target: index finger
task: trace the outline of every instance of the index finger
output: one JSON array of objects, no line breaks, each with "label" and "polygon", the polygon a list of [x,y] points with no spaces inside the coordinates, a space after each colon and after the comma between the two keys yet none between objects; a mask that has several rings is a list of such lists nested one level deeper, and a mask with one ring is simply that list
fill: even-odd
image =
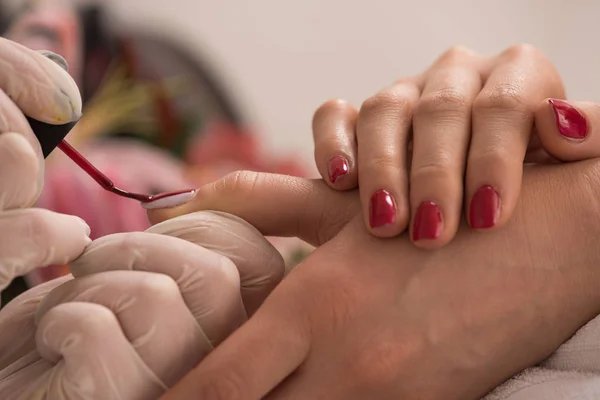
[{"label": "index finger", "polygon": [[4,38],[0,38],[0,89],[8,95],[22,111],[26,115],[39,121],[54,125],[60,125],[75,121],[81,117],[82,101],[77,85],[67,72],[59,65],[41,53],[27,48],[19,44]]},{"label": "index finger", "polygon": [[[81,114],[81,97],[75,83],[62,67],[38,52],[26,48],[6,39],[0,38],[0,136],[0,186],[2,190],[0,198],[0,209],[24,208],[31,205],[39,194],[43,185],[44,167],[42,149],[24,114],[36,120],[53,124],[61,124],[78,119]],[[21,135],[26,141],[21,140],[17,137],[3,137],[9,132]]]},{"label": "index finger", "polygon": [[528,45],[513,46],[496,59],[489,71],[484,71],[485,85],[473,103],[472,134],[467,164],[466,181],[466,195],[469,202],[468,217],[471,227],[477,229],[488,229],[502,226],[507,222],[515,207],[520,191],[524,160],[530,137],[534,124],[534,113],[543,99],[550,97],[564,97],[564,89],[558,73],[549,61],[536,49]]},{"label": "index finger", "polygon": [[284,261],[281,255],[269,241],[253,226],[241,218],[226,213],[205,211],[185,215],[160,223],[149,228],[146,232],[176,237],[201,246],[224,256],[235,264],[240,274],[241,295],[248,315],[252,315],[283,277],[285,269]]},{"label": "index finger", "polygon": [[332,190],[321,180],[314,180],[274,174],[246,171],[238,171],[227,176],[222,179],[199,188],[194,199],[184,205],[175,208],[148,210],[149,220],[154,223],[197,211],[206,210],[222,211],[242,218],[258,229],[264,236],[298,237],[317,247],[335,236],[360,209],[356,191],[341,192]]}]

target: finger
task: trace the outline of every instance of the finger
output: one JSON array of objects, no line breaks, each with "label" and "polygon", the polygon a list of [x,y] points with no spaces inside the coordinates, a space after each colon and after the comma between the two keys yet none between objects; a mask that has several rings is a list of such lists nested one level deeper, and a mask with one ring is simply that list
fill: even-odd
[{"label": "finger", "polygon": [[411,225],[411,239],[419,246],[430,248],[446,245],[454,236],[458,228],[462,212],[465,163],[471,131],[471,109],[473,101],[479,92],[482,84],[479,72],[468,65],[460,64],[453,60],[439,66],[428,74],[427,81],[415,110],[413,121],[413,152],[410,183]]},{"label": "finger", "polygon": [[[0,159],[0,166],[2,170],[2,179],[6,180],[8,174],[12,174],[12,180],[21,181],[20,185],[23,192],[12,196],[9,192],[13,187],[2,188],[2,200],[6,204],[0,204],[0,209],[19,207],[24,208],[33,204],[41,192],[44,181],[44,158],[40,144],[25,117],[18,107],[0,87],[0,137],[8,134],[9,138],[3,142],[3,155],[8,156],[8,151],[16,151],[13,155],[5,159]],[[29,159],[31,158],[27,153],[26,146],[12,138],[11,131],[23,136],[30,148],[36,156],[36,177],[32,180],[31,176],[32,170]],[[15,164],[11,164],[16,157],[27,157]],[[35,184],[35,192],[31,194],[32,189],[29,188]]]},{"label": "finger", "polygon": [[[81,117],[82,100],[78,89],[74,81],[58,64],[41,54],[4,38],[0,38],[0,58],[2,66],[0,70],[0,133],[17,132],[26,139],[37,158],[37,175],[33,181],[30,176],[32,159],[29,155],[17,164],[8,164],[13,160],[0,158],[0,169],[12,173],[14,180],[22,182],[19,189],[15,194],[11,194],[11,187],[3,188],[0,199],[0,209],[29,206],[38,198],[43,186],[44,167],[42,150],[39,142],[23,114],[43,122],[54,124],[62,124],[77,120]],[[9,148],[19,145],[19,153],[15,153],[13,157],[24,155],[24,144],[16,144],[13,139]],[[10,199],[8,204],[1,203]],[[35,184],[36,190],[30,188]]]},{"label": "finger", "polygon": [[400,82],[365,101],[360,110],[357,125],[358,156],[360,195],[365,223],[374,235],[382,237],[396,236],[406,228],[409,217],[407,164],[407,148],[412,121],[412,113],[419,94],[418,86],[410,82]]},{"label": "finger", "polygon": [[233,262],[239,271],[242,299],[248,316],[253,314],[284,276],[285,264],[281,255],[265,237],[254,227],[242,219],[232,215],[219,212],[196,212],[165,221],[150,228],[147,232],[171,236],[185,240],[220,254]]},{"label": "finger", "polygon": [[310,339],[305,316],[299,311],[303,309],[300,303],[292,304],[278,300],[279,293],[286,293],[287,298],[300,299],[304,289],[303,284],[297,284],[298,280],[284,280],[251,319],[204,360],[197,368],[192,371],[160,399],[171,400],[192,398],[209,399],[261,399],[297,368],[306,359],[310,345]]},{"label": "finger", "polygon": [[234,264],[224,256],[178,238],[143,232],[133,232],[105,236],[93,242],[86,250],[84,254],[70,265],[71,271],[75,277],[91,276],[100,272],[122,270],[142,271],[165,275],[174,281],[192,315],[201,327],[213,345],[218,344],[247,319],[240,295],[239,274]]},{"label": "finger", "polygon": [[544,149],[555,158],[565,161],[579,161],[600,156],[600,108],[597,103],[569,101],[554,99],[550,99],[542,102],[535,114],[535,122],[540,140]]},{"label": "finger", "polygon": [[483,89],[473,103],[473,131],[469,153],[466,179],[468,206],[468,217],[471,227],[477,229],[488,229],[504,225],[513,211],[519,195],[522,177],[523,163],[533,125],[533,115],[541,100],[547,97],[563,96],[563,88],[557,73],[547,60],[536,50],[529,46],[517,46],[504,53],[500,58],[499,65],[493,69],[487,80]]},{"label": "finger", "polygon": [[0,291],[4,289],[15,277],[23,275],[38,267],[53,265],[62,265],[68,263],[80,255],[91,241],[89,238],[90,228],[84,221],[77,217],[60,214],[41,209],[29,209],[25,210],[16,210],[0,213],[0,232],[10,232],[10,234],[1,234],[0,240]]},{"label": "finger", "polygon": [[74,81],[62,67],[42,54],[7,39],[0,38],[0,58],[2,62],[2,68],[0,68],[0,89],[10,97],[24,114],[42,122],[59,125],[78,120],[81,116],[82,102],[78,87]]},{"label": "finger", "polygon": [[[102,305],[80,302],[73,302],[58,305],[47,312],[40,321],[36,334],[36,345],[41,356],[55,369],[51,374],[47,374],[49,380],[36,387],[30,383],[26,386],[47,393],[43,398],[94,399],[140,399],[157,398],[167,389],[166,385],[147,367],[125,335],[115,315],[108,309]],[[35,398],[27,396],[22,398]]]},{"label": "finger", "polygon": [[27,140],[22,135],[15,133],[5,133],[0,135],[0,211],[18,208],[25,208],[30,206],[35,202],[41,191],[41,186],[40,179],[43,179],[43,162]]},{"label": "finger", "polygon": [[353,106],[342,100],[334,100],[324,103],[316,112],[313,119],[313,135],[315,146],[315,158],[318,169],[324,181],[334,189],[344,190],[353,189],[358,185],[356,139],[355,131],[356,121],[358,112]]},{"label": "finger", "polygon": [[272,236],[298,237],[317,246],[329,240],[361,209],[354,192],[333,192],[322,180],[309,180],[295,177],[255,172],[241,171],[229,175],[221,180],[204,186],[198,189],[195,199],[180,207],[168,209],[149,210],[148,214],[151,222],[155,223],[196,211],[207,210],[221,211],[238,216],[257,228],[263,235]]},{"label": "finger", "polygon": [[[36,328],[34,324],[34,317],[39,304],[44,297],[52,290],[56,287],[73,278],[72,276],[68,275],[38,285],[26,291],[5,305],[0,313],[0,325],[2,328],[0,331],[0,382],[8,376],[5,374],[6,368],[16,362],[20,359],[24,360],[26,356],[35,350],[35,342],[34,338]],[[32,362],[37,360],[35,357]]]},{"label": "finger", "polygon": [[172,385],[201,360],[212,348],[201,328],[190,313],[180,293],[179,288],[171,278],[162,274],[133,271],[111,271],[78,278],[67,282],[49,293],[40,304],[36,316],[37,321],[41,320],[48,312],[58,305],[71,302],[84,302],[102,305],[111,311],[116,317],[127,340],[131,343],[142,360],[166,385]]}]

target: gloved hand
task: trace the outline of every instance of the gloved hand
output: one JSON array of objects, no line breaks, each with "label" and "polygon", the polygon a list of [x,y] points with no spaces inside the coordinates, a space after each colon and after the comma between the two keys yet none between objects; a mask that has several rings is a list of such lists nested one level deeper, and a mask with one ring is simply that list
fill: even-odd
[{"label": "gloved hand", "polygon": [[170,220],[150,228],[147,232],[123,233],[103,237],[92,243],[81,257],[70,264],[75,280],[70,276],[46,283],[27,292],[11,302],[0,314],[0,399],[93,400],[140,400],[156,398],[199,363],[212,348],[223,340],[253,313],[283,276],[284,263],[279,253],[255,228],[239,218],[216,212],[199,212]]},{"label": "gloved hand", "polygon": [[24,209],[31,206],[39,195],[43,186],[44,162],[40,145],[25,118],[24,114],[41,121],[52,124],[64,124],[78,119],[81,114],[81,99],[77,86],[67,73],[58,65],[40,53],[28,49],[6,39],[0,38],[0,291],[4,289],[14,277],[25,274],[37,267],[68,262],[80,255],[89,241],[89,228],[84,221],[76,217],[59,214],[40,209]]}]

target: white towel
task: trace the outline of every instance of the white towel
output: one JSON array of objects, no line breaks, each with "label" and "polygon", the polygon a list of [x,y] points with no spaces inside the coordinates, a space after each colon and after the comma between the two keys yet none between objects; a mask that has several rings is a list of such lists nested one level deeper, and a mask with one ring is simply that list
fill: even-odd
[{"label": "white towel", "polygon": [[486,396],[483,400],[600,400],[600,315],[581,329],[551,356],[537,367],[528,369],[503,384]]}]

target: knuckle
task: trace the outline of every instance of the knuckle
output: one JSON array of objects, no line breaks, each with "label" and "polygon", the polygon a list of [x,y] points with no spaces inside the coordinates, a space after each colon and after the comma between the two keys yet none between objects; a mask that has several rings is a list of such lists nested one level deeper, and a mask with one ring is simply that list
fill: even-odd
[{"label": "knuckle", "polygon": [[256,184],[260,178],[260,173],[253,171],[237,171],[227,175],[222,179],[216,183],[216,191],[219,195],[231,198],[235,198],[250,195],[253,191]]},{"label": "knuckle", "polygon": [[331,114],[338,114],[343,113],[354,110],[354,107],[344,100],[340,99],[333,99],[325,102],[316,110],[313,118],[313,122],[318,121]]},{"label": "knuckle", "polygon": [[[123,260],[118,269],[122,270],[131,269],[136,262],[143,262],[148,258],[149,244],[144,238],[146,238],[148,234],[144,232],[124,232],[108,236],[102,237],[93,242],[91,246],[96,246],[110,248],[112,254],[129,255],[127,261]],[[90,257],[87,253],[84,257]]]},{"label": "knuckle", "polygon": [[170,277],[166,275],[157,273],[152,273],[150,274],[146,274],[134,283],[134,287],[129,295],[141,304],[172,304],[181,300],[180,290],[176,282]]},{"label": "knuckle", "polygon": [[93,337],[99,339],[103,337],[107,326],[118,326],[119,324],[118,319],[110,309],[100,304],[93,303],[88,305],[89,310],[82,318],[78,318],[74,323],[78,323],[80,329],[86,333],[86,336]]},{"label": "knuckle", "polygon": [[525,113],[530,111],[530,106],[527,105],[524,99],[522,84],[518,83],[509,83],[499,84],[486,89],[479,94],[474,101],[473,106],[473,111],[477,113],[510,112],[516,112]]},{"label": "knuckle", "polygon": [[449,180],[454,180],[455,173],[458,169],[450,160],[441,158],[439,158],[425,161],[414,167],[411,173],[411,184],[417,180],[435,176],[438,177],[443,177]]},{"label": "knuckle", "polygon": [[452,63],[463,62],[473,57],[477,53],[469,48],[465,46],[461,45],[455,45],[442,54],[437,62],[442,63]]},{"label": "knuckle", "polygon": [[412,112],[411,102],[409,98],[406,94],[388,90],[379,93],[365,100],[362,105],[360,111],[360,117],[362,118],[375,116],[380,114],[399,113],[404,113],[409,114]]},{"label": "knuckle", "polygon": [[219,286],[223,288],[223,292],[228,292],[237,293],[240,289],[240,273],[234,261],[224,256],[219,256],[219,260],[218,267],[206,273],[207,277],[211,278],[209,274],[213,273],[214,275],[213,279],[215,284],[219,284]]},{"label": "knuckle", "polygon": [[105,340],[106,331],[112,327],[119,327],[119,323],[113,312],[108,308],[102,305],[95,303],[63,303],[57,305],[49,310],[42,318],[46,321],[57,321],[61,325],[68,326],[70,332],[78,332],[87,342],[101,342],[104,337]]},{"label": "knuckle", "polygon": [[491,146],[484,148],[475,150],[469,155],[468,162],[469,172],[483,173],[492,169],[511,170],[511,166],[516,165],[520,166],[523,162],[517,158],[516,154],[511,154],[508,149],[503,146]]},{"label": "knuckle", "polygon": [[360,174],[363,175],[380,174],[381,171],[401,169],[400,160],[396,157],[390,154],[380,154],[376,155],[373,155],[363,162],[361,159]]},{"label": "knuckle", "polygon": [[443,89],[423,95],[418,102],[415,108],[414,116],[445,114],[449,113],[454,114],[466,114],[470,108],[469,100],[463,92],[454,88],[446,88],[448,89]]},{"label": "knuckle", "polygon": [[541,58],[546,58],[541,51],[533,45],[526,43],[521,43],[509,47],[502,53],[506,56],[511,59],[519,59],[526,58],[530,59]]}]

